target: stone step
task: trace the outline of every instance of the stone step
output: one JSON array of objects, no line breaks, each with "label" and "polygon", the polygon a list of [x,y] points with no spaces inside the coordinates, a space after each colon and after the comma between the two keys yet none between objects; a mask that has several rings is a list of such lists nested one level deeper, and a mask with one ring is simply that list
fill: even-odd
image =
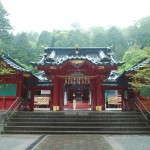
[{"label": "stone step", "polygon": [[[140,118],[140,116],[138,115],[127,115],[123,114],[125,115],[94,115],[96,116],[92,115],[15,115],[11,118],[46,118],[44,119],[49,118],[73,118],[71,117],[76,118],[88,118],[86,119],[97,118],[95,119],[100,118],[109,118],[107,119],[112,118],[134,118],[132,119],[136,118]],[[142,116],[141,117],[142,119]]]},{"label": "stone step", "polygon": [[16,130],[29,131],[149,131],[150,133],[150,127],[146,126],[148,127],[122,127],[118,126],[114,127],[110,126],[112,127],[98,126],[100,127],[90,126],[11,126],[9,127],[10,126],[6,127],[5,126],[4,130],[11,130],[9,131],[14,130],[18,131]]},{"label": "stone step", "polygon": [[59,111],[43,112],[32,112],[28,111],[30,112],[25,111],[21,111],[14,114],[17,115],[22,115],[20,116],[27,115],[43,115],[41,116],[46,115],[52,116],[55,115],[94,115],[92,116],[98,115],[102,116],[103,115],[118,115],[116,116],[121,115],[138,115],[141,113],[137,112],[133,111],[134,112],[130,111],[129,112],[127,111],[128,112],[116,111],[102,111],[100,112],[96,111],[98,112],[92,111]]},{"label": "stone step", "polygon": [[47,122],[82,122],[80,121],[85,122],[142,122],[144,121],[145,123],[145,119],[143,118],[89,118],[91,119],[87,118],[89,119],[85,118],[77,118],[71,117],[73,118],[66,118],[68,117],[64,118],[63,117],[61,118],[12,118],[8,121],[13,122],[20,122],[18,121],[23,122],[44,122],[42,123]]},{"label": "stone step", "polygon": [[131,125],[132,127],[141,126],[139,127],[143,126],[143,127],[148,125],[148,123],[146,122],[43,122],[45,123],[41,122],[10,122],[6,125],[9,126],[122,126],[126,127],[126,126],[130,127]]},{"label": "stone step", "polygon": [[26,131],[18,130],[12,130],[14,131],[10,130],[12,131],[2,131],[2,134],[107,134],[122,135],[138,135],[140,134],[144,135],[142,134],[146,135],[150,135],[150,132],[148,131],[28,131],[24,130]]},{"label": "stone step", "polygon": [[25,111],[18,111],[14,114],[17,115],[15,114],[20,115],[28,115],[26,114],[30,115],[34,115],[32,114],[39,115],[64,115],[65,114],[64,111],[54,111],[44,112],[40,112],[39,110],[39,112]]},{"label": "stone step", "polygon": [[2,133],[19,134],[23,133],[22,134],[26,133],[31,134],[61,134],[65,133],[66,134],[146,134],[150,133],[150,127],[143,117],[139,112],[112,112],[80,111],[63,111],[61,112],[43,112],[45,113],[37,112],[17,112],[7,123]]}]

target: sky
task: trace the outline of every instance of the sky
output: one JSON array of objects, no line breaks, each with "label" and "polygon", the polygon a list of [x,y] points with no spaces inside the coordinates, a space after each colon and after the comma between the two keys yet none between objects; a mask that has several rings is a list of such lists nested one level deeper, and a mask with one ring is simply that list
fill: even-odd
[{"label": "sky", "polygon": [[10,22],[14,29],[13,32],[16,33],[24,31],[25,32],[31,32],[29,31],[40,32],[44,30],[51,31],[55,29],[66,30],[71,30],[71,24],[78,22],[83,29],[87,29],[91,27],[97,26],[101,26],[106,27],[113,26],[126,27],[134,23],[138,20],[142,18],[150,15],[150,0],[0,0],[2,3],[5,9],[9,14],[8,18]]}]

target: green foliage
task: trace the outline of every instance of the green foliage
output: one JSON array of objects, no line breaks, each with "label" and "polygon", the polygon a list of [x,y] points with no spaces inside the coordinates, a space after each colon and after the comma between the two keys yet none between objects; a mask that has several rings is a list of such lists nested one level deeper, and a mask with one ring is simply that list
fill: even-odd
[{"label": "green foliage", "polygon": [[37,48],[41,49],[42,47],[42,49],[46,47],[51,47],[52,45],[52,37],[51,33],[47,31],[43,31],[39,36],[37,43]]},{"label": "green foliage", "polygon": [[148,17],[145,17],[137,21],[133,26],[129,26],[127,29],[127,31],[126,38],[128,39],[128,43],[129,45],[133,45],[135,44],[139,45],[142,50],[145,47],[149,47],[150,45],[150,16],[146,16]]},{"label": "green foliage", "polygon": [[107,41],[107,45],[111,46],[113,47],[113,51],[114,51],[117,58],[121,60],[127,47],[127,43],[121,31],[122,30],[116,27],[112,26],[112,27],[108,29],[106,36]]},{"label": "green foliage", "polygon": [[127,70],[135,65],[141,60],[143,60],[143,59],[148,57],[145,51],[145,50],[140,49],[139,46],[135,45],[131,47],[125,52],[125,53],[123,57],[123,61],[126,62],[119,68],[119,72],[123,72],[123,71]]},{"label": "green foliage", "polygon": [[144,51],[147,57],[148,60],[149,58],[149,63],[143,66],[144,67],[140,69],[135,72],[135,74],[132,73],[131,75],[131,73],[127,76],[130,76],[132,78],[132,82],[130,82],[130,83],[132,87],[135,91],[142,91],[140,92],[144,95],[148,95],[148,93],[150,98],[150,46],[149,48],[145,48],[145,50]]},{"label": "green foliage", "polygon": [[137,22],[138,28],[138,35],[137,39],[138,43],[141,47],[141,48],[148,47],[150,46],[150,16],[148,17],[143,18]]},{"label": "green foliage", "polygon": [[92,27],[94,28],[90,28],[88,33],[90,36],[91,42],[91,46],[94,47],[103,47],[108,46],[106,38],[106,30],[102,27]]},{"label": "green foliage", "polygon": [[134,90],[134,91],[138,92],[139,91],[141,92],[143,96],[149,96],[149,101],[150,99],[150,64],[146,65],[144,69],[140,70],[137,71],[136,74],[135,74],[131,76],[132,80],[133,81],[128,84],[132,84],[131,85]]},{"label": "green foliage", "polygon": [[11,38],[10,37],[9,32],[12,28],[10,24],[8,19],[7,18],[8,14],[6,10],[4,8],[1,2],[0,5],[0,42],[6,42],[7,44],[7,40]]},{"label": "green foliage", "polygon": [[35,42],[30,40],[29,41],[29,36],[31,40],[31,34],[30,34],[23,32],[18,34],[13,38],[13,48],[11,52],[12,54],[11,56],[15,59],[17,59],[19,63],[28,65],[30,64],[30,60],[31,61],[37,60],[36,59],[37,56],[36,57],[33,55],[38,55],[37,54],[37,53],[35,54],[35,49],[37,48],[33,47],[37,45],[33,43]]},{"label": "green foliage", "polygon": [[11,48],[11,40],[13,37],[12,33],[11,35],[10,32],[12,28],[10,24],[8,18],[7,20],[8,14],[6,10],[5,10],[1,2],[0,3],[0,49],[6,51],[4,52],[9,52]]}]

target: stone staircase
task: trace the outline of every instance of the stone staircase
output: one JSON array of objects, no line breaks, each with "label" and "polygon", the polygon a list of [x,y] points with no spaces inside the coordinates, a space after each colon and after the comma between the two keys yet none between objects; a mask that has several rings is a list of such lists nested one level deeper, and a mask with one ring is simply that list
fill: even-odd
[{"label": "stone staircase", "polygon": [[67,110],[69,111],[47,112],[19,112],[15,113],[7,123],[2,132],[2,133],[13,134],[150,134],[150,126],[139,112],[128,112],[114,111],[110,112],[106,111],[104,112],[90,111],[81,111]]}]

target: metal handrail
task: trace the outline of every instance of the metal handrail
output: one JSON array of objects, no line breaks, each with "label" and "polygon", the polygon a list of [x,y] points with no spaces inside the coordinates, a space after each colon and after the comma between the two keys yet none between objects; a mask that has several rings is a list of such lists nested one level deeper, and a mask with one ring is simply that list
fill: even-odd
[{"label": "metal handrail", "polygon": [[[18,103],[19,100],[23,99],[19,97],[13,102],[13,104],[9,107],[9,109],[6,111],[6,113],[4,114],[4,126],[5,126],[7,120],[7,122],[14,113],[19,107],[21,105],[21,101]],[[15,107],[16,104],[18,105]],[[17,103],[18,103],[18,104]]]},{"label": "metal handrail", "polygon": [[149,111],[145,106],[139,99],[138,97],[137,99],[138,101],[142,106],[148,115],[145,115],[141,108],[139,106],[137,102],[135,102],[135,106],[136,105],[138,109],[142,114],[148,123],[149,121],[150,123],[150,118],[149,120],[150,116],[150,112]]},{"label": "metal handrail", "polygon": [[4,115],[4,128],[6,124],[6,123],[15,112],[19,110],[22,110],[21,106],[23,105],[24,107],[24,102],[22,101],[27,100],[29,99],[25,98],[18,97],[14,102],[9,108]]},{"label": "metal handrail", "polygon": [[16,103],[16,101],[17,103],[20,98],[21,97],[19,97],[18,97],[9,108],[6,112],[5,115],[9,112]]}]

